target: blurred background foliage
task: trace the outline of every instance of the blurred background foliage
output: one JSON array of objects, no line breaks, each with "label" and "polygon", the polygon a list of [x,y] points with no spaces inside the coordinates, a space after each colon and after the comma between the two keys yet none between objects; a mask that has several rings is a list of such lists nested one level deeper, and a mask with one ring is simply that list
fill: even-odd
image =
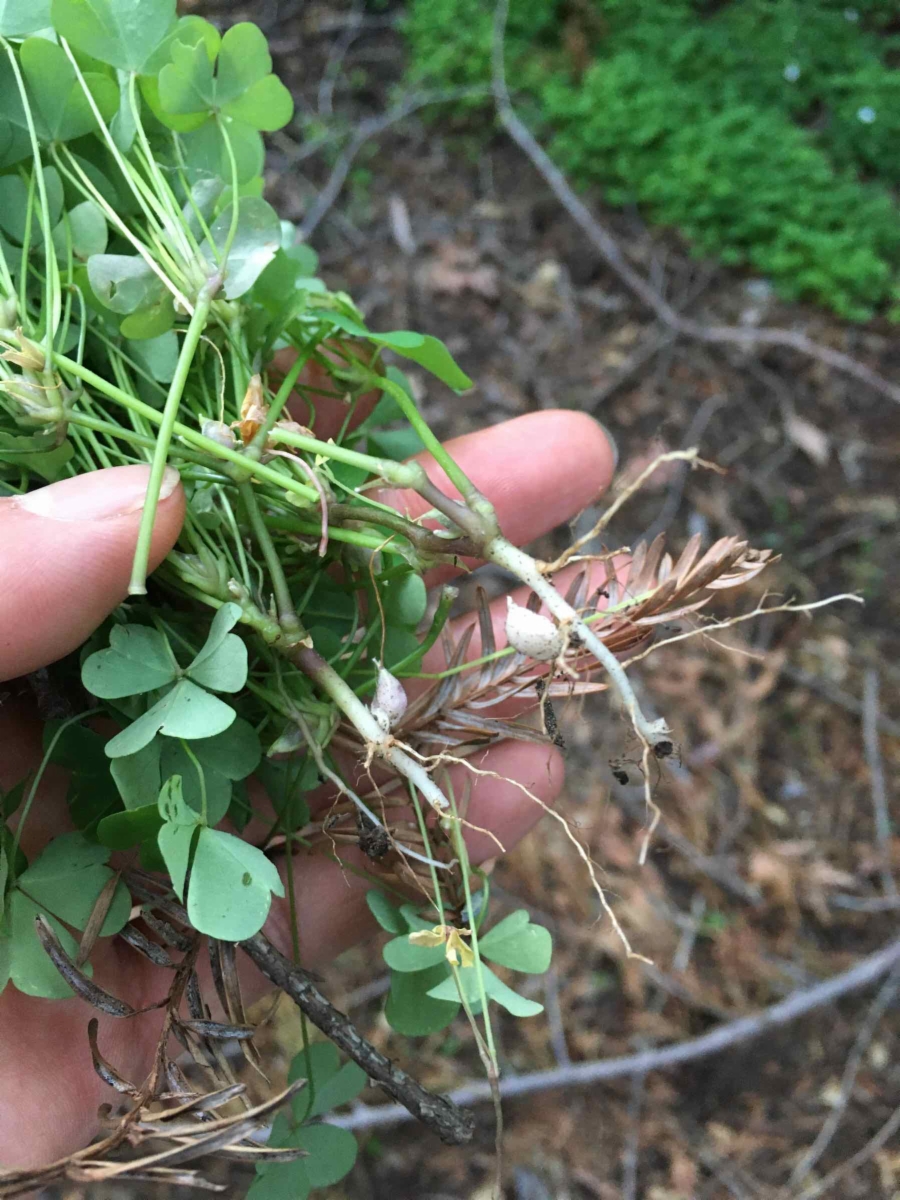
[{"label": "blurred background foliage", "polygon": [[[507,73],[518,105],[559,164],[576,184],[601,186],[606,204],[635,207],[652,223],[677,229],[699,255],[712,256],[729,265],[747,265],[768,277],[783,299],[813,300],[854,321],[880,313],[899,317],[900,222],[893,190],[900,176],[900,10],[893,0],[864,0],[852,7],[835,0],[517,0],[511,6],[506,42]],[[412,0],[404,26],[409,48],[409,80],[440,87],[490,83],[493,7],[482,0]],[[488,91],[458,104],[458,119],[492,104]]]}]

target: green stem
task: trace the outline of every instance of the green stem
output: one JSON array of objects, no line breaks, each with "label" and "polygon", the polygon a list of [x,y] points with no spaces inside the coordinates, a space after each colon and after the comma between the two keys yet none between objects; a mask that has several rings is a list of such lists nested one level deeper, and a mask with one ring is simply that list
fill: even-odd
[{"label": "green stem", "polygon": [[239,492],[245,507],[252,530],[264,557],[272,584],[280,623],[289,637],[296,641],[302,640],[304,635],[282,565],[270,534],[262,515],[252,484],[247,481],[239,485]]},{"label": "green stem", "polygon": [[212,298],[211,290],[205,286],[198,295],[192,318],[186,332],[167,397],[154,452],[135,553],[129,590],[130,595],[146,595],[146,582],[153,529],[159,502],[159,495],[178,412],[190,368],[209,314]]},{"label": "green stem", "polygon": [[[283,491],[290,491],[307,501],[318,503],[318,493],[312,488],[287,475],[262,464],[250,461],[239,451],[230,449],[175,420],[172,431],[191,444],[216,458],[230,462],[243,468],[248,474],[273,484]],[[81,364],[59,353],[54,353],[53,360],[56,366],[87,383],[96,390],[155,425],[162,425],[163,415],[159,411],[103,378]]]},{"label": "green stem", "polygon": [[335,461],[358,467],[400,488],[416,489],[420,486],[424,472],[418,463],[401,463],[365,454],[331,442],[326,442],[287,430],[278,429],[271,432],[271,440],[277,443],[291,446],[309,453],[314,453]]}]

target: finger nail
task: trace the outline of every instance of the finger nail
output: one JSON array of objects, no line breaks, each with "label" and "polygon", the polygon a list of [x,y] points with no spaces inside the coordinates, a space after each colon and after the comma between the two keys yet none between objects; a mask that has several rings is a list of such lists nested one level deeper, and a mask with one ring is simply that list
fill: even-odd
[{"label": "finger nail", "polygon": [[617,468],[619,461],[619,449],[617,440],[606,425],[598,421],[599,424],[610,445],[613,455],[613,470]]},{"label": "finger nail", "polygon": [[[102,520],[125,516],[140,511],[144,505],[150,473],[150,466],[137,465],[111,468],[63,480],[17,498],[15,502],[18,507],[35,515],[54,520],[72,522]],[[175,468],[167,467],[163,477],[159,500],[164,501],[173,493],[181,478]]]}]

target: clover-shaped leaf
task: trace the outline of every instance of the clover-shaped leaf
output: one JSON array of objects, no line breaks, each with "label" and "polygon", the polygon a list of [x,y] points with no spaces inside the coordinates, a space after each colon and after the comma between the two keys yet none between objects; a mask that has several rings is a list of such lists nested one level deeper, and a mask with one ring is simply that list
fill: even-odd
[{"label": "clover-shaped leaf", "polygon": [[88,279],[93,293],[104,306],[119,314],[126,315],[155,306],[168,294],[162,282],[140,256],[99,253],[91,256],[87,261]]},{"label": "clover-shaped leaf", "polygon": [[52,0],[52,24],[58,34],[68,40],[74,47],[103,62],[127,72],[141,72],[175,21],[177,0]]},{"label": "clover-shaped leaf", "polygon": [[420,1037],[442,1030],[454,1020],[461,1007],[454,987],[453,999],[436,999],[431,996],[431,990],[446,980],[454,984],[446,962],[442,962],[425,970],[414,973],[392,972],[390,989],[385,1008],[385,1016],[392,1029],[405,1036]]},{"label": "clover-shaped leaf", "polygon": [[274,131],[285,125],[293,116],[293,103],[290,93],[272,73],[272,62],[265,37],[258,27],[247,21],[231,26],[218,45],[194,26],[178,31],[170,47],[171,61],[160,69],[158,81],[159,118],[165,122],[170,118],[203,120],[214,114],[240,121],[259,131]]}]

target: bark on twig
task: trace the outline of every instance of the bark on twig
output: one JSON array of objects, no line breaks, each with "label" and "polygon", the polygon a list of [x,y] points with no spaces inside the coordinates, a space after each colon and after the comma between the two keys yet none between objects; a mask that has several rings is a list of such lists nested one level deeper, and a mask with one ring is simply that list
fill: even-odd
[{"label": "bark on twig", "polygon": [[345,1015],[341,1012],[316,988],[307,972],[293,964],[273,946],[262,933],[241,943],[241,947],[264,975],[274,984],[285,991],[314,1025],[361,1067],[370,1079],[402,1105],[401,1111],[412,1115],[435,1132],[446,1144],[459,1145],[472,1140],[475,1120],[446,1097],[430,1092],[364,1039]]}]

